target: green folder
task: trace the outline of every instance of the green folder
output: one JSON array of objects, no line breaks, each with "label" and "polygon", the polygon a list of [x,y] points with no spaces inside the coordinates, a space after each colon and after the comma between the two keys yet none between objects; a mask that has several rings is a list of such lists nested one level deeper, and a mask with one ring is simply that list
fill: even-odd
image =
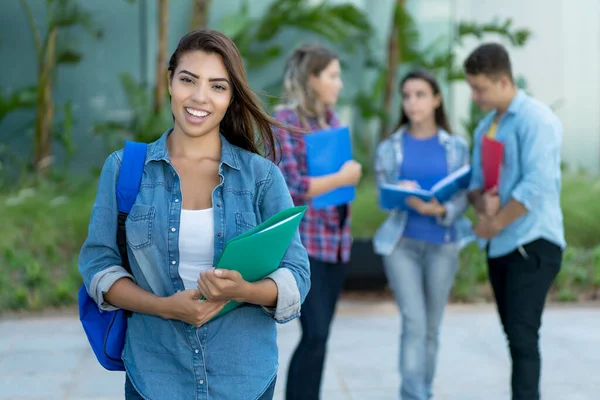
[{"label": "green folder", "polygon": [[[276,270],[279,266],[294,236],[297,232],[300,222],[307,208],[306,206],[297,206],[282,211],[272,216],[257,226],[241,234],[227,242],[215,268],[235,270],[239,272],[246,281],[251,282],[259,281]],[[231,300],[213,319],[224,314],[242,304]]]}]

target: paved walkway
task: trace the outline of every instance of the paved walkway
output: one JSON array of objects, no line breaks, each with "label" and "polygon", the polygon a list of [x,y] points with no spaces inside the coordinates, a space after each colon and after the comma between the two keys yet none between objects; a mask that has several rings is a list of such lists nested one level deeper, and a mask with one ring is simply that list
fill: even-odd
[{"label": "paved walkway", "polygon": [[[36,399],[103,400],[122,399],[123,374],[103,371],[96,363],[75,315],[49,317],[0,319],[0,399]],[[397,399],[398,376],[396,372],[399,324],[398,315],[393,304],[388,301],[366,302],[344,301],[340,306],[333,328],[322,396],[324,400]],[[448,308],[442,331],[440,356],[436,385],[436,400],[509,400],[509,359],[493,306],[480,306],[452,306]],[[597,400],[600,396],[600,305],[590,306],[550,306],[545,315],[541,343],[544,358],[542,383],[544,400]],[[280,326],[279,334],[281,367],[276,395],[276,400],[283,400],[282,393],[287,363],[299,336],[299,323],[294,322]]]}]

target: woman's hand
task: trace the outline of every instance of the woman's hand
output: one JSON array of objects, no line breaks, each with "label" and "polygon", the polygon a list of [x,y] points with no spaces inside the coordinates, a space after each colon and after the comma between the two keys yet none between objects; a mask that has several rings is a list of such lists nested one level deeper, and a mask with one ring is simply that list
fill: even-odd
[{"label": "woman's hand", "polygon": [[198,280],[198,287],[200,294],[210,301],[232,301],[245,302],[251,287],[251,283],[244,280],[239,272],[233,270],[219,269],[213,269],[202,271]]},{"label": "woman's hand", "polygon": [[362,175],[362,167],[359,163],[354,160],[349,160],[344,163],[338,172],[338,175],[343,186],[356,186],[358,183]]},{"label": "woman's hand", "polygon": [[162,316],[164,318],[178,320],[194,326],[199,327],[206,323],[219,312],[228,302],[224,301],[213,302],[204,300],[200,300],[201,296],[200,291],[195,289],[189,289],[165,298],[165,311]]},{"label": "woman's hand", "polygon": [[419,184],[415,181],[409,180],[401,180],[396,183],[399,187],[410,189],[416,189],[420,188]]},{"label": "woman's hand", "polygon": [[431,216],[444,216],[446,211],[445,207],[441,204],[434,198],[428,202],[426,202],[415,196],[410,196],[412,197],[407,198],[406,202],[409,206],[422,215]]}]

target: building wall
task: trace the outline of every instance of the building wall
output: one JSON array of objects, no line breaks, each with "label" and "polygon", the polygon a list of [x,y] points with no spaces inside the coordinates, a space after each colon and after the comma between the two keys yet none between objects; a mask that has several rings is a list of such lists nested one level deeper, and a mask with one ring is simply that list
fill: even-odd
[{"label": "building wall", "polygon": [[[103,30],[102,40],[97,40],[77,27],[75,47],[84,55],[80,64],[60,66],[56,71],[54,97],[57,122],[62,119],[61,105],[72,100],[75,120],[74,137],[78,152],[73,164],[75,169],[79,166],[97,166],[99,159],[105,156],[102,141],[91,137],[92,124],[110,118],[127,118],[125,110],[126,101],[120,85],[119,74],[128,73],[141,79],[143,63],[141,58],[140,33],[143,22],[139,13],[139,5],[133,5],[123,1],[115,1],[112,7],[107,7],[101,2],[81,1],[82,6],[92,14],[94,24]],[[4,91],[32,85],[37,82],[37,62],[35,56],[32,36],[19,1],[8,1],[3,4],[0,16],[0,64],[0,87]],[[35,116],[33,111],[11,113],[0,125],[0,142],[9,145],[14,153],[21,155],[24,159],[31,159],[33,150],[33,120]],[[45,30],[44,2],[28,0],[35,18],[41,28]],[[62,158],[58,151],[58,160]]]},{"label": "building wall", "polygon": [[[527,45],[522,49],[510,51],[515,75],[524,75],[528,84],[528,90],[541,101],[554,107],[564,126],[563,159],[572,169],[583,169],[595,173],[600,172],[600,2],[593,0],[568,1],[564,0],[505,0],[499,8],[495,2],[476,0],[454,0],[454,20],[486,22],[496,19],[512,18],[514,27],[529,28],[533,34]],[[454,105],[452,115],[453,124],[458,125],[460,120],[466,117],[470,93],[466,84],[456,84],[452,90],[452,101]],[[480,43],[471,39],[456,50],[461,60]],[[486,40],[498,40],[491,35]]]}]

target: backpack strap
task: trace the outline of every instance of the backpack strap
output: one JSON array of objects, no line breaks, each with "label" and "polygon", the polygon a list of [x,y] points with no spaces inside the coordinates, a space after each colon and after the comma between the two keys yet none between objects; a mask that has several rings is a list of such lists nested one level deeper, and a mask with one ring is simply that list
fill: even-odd
[{"label": "backpack strap", "polygon": [[117,242],[122,261],[123,267],[131,274],[131,270],[127,253],[127,247],[125,221],[137,197],[140,186],[146,158],[147,144],[135,142],[126,141],[120,170],[116,187],[116,195],[119,214],[118,215]]}]

